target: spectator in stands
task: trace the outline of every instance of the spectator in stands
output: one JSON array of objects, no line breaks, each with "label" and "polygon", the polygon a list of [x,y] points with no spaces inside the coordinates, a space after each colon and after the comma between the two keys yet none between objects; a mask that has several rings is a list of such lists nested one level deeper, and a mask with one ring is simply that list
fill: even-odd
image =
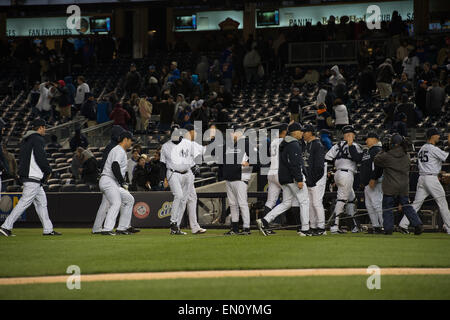
[{"label": "spectator in stands", "polygon": [[131,96],[132,93],[136,93],[140,92],[141,84],[141,77],[140,73],[136,70],[136,66],[133,62],[130,66],[130,71],[127,73],[124,86],[125,91],[127,95],[127,96]]},{"label": "spectator in stands", "polygon": [[409,81],[407,76],[406,73],[402,73],[400,79],[395,79],[393,83],[393,92],[398,96],[400,96],[405,93],[409,96],[411,96],[414,92],[413,87],[411,81]]},{"label": "spectator in stands", "polygon": [[179,114],[189,105],[186,101],[184,95],[180,93],[177,96],[175,104],[175,115],[174,119],[178,119]]},{"label": "spectator in stands", "polygon": [[327,110],[326,104],[322,103],[317,106],[317,115],[316,119],[317,123],[317,128],[320,133],[320,139],[323,144],[327,149],[327,150],[331,149],[332,145],[331,137],[330,135],[330,131],[334,126],[334,122],[330,114]]},{"label": "spectator in stands", "polygon": [[253,41],[251,50],[244,56],[243,65],[244,66],[246,75],[247,83],[250,83],[258,81],[258,68],[261,63],[261,58],[257,50],[256,51],[257,43]]},{"label": "spectator in stands", "polygon": [[190,97],[198,95],[198,96],[202,96],[203,94],[203,87],[201,83],[199,81],[198,75],[194,74],[192,74],[191,77],[191,84],[192,82],[191,88],[192,88]]},{"label": "spectator in stands", "polygon": [[98,167],[98,163],[91,151],[86,149],[82,153],[82,166],[80,169],[81,178],[82,182],[90,186],[96,186],[98,182],[99,171]]},{"label": "spectator in stands", "polygon": [[148,84],[150,84],[150,80],[153,76],[155,79],[159,79],[160,77],[160,76],[156,70],[156,67],[154,65],[150,65],[149,68],[146,80],[147,85]]},{"label": "spectator in stands", "polygon": [[420,63],[419,60],[415,54],[415,51],[411,51],[408,56],[408,57],[404,59],[402,66],[403,66],[403,72],[407,74],[409,80],[413,81],[415,80],[416,70]]},{"label": "spectator in stands", "polygon": [[38,82],[36,82],[28,95],[26,100],[27,106],[31,107],[33,117],[39,115],[39,112],[36,106],[39,100],[40,94],[40,83]]},{"label": "spectator in stands", "polygon": [[445,92],[443,88],[439,85],[439,80],[435,78],[432,82],[432,87],[428,89],[426,97],[426,111],[428,115],[437,116],[443,115],[442,114],[442,108],[444,104],[445,100]]},{"label": "spectator in stands", "polygon": [[402,113],[406,114],[407,118],[407,127],[413,129],[416,127],[417,123],[417,115],[413,103],[409,102],[409,99],[407,94],[403,94],[400,99],[401,99],[396,109],[396,114]]},{"label": "spectator in stands", "polygon": [[147,131],[152,112],[152,105],[148,100],[146,95],[142,95],[140,99],[139,98],[137,102],[138,104],[138,111],[140,116],[140,120],[137,125],[137,130],[143,131],[145,132]]},{"label": "spectator in stands", "polygon": [[335,119],[335,123],[336,129],[341,130],[344,126],[349,124],[349,120],[347,108],[343,103],[343,101],[339,98],[337,98],[334,102],[333,111],[334,109]]},{"label": "spectator in stands", "polygon": [[431,69],[431,66],[429,62],[425,62],[423,65],[423,69],[421,73],[418,75],[419,79],[421,79],[431,83],[431,82],[436,76],[435,72]]},{"label": "spectator in stands", "polygon": [[81,110],[81,106],[82,104],[85,100],[85,94],[89,92],[90,92],[90,90],[89,86],[85,81],[85,80],[84,76],[78,76],[77,80],[78,84],[78,85],[75,97],[75,108],[77,112]]},{"label": "spectator in stands", "polygon": [[12,154],[7,150],[7,146],[4,142],[2,145],[3,157],[8,166],[8,176],[13,179],[17,179],[15,178],[18,177],[18,168],[17,163],[13,154]]},{"label": "spectator in stands", "polygon": [[299,67],[295,67],[295,70],[293,76],[292,74],[292,79],[293,85],[298,87],[299,86],[302,84],[301,81],[304,75],[302,69]]},{"label": "spectator in stands", "polygon": [[160,116],[160,121],[159,130],[163,132],[165,132],[169,131],[173,121],[175,112],[175,106],[172,95],[166,95],[163,99],[159,104]]},{"label": "spectator in stands", "polygon": [[197,65],[195,71],[196,74],[198,74],[199,80],[201,83],[205,83],[208,79],[209,64],[208,59],[206,56],[201,56],[200,61]]},{"label": "spectator in stands", "polygon": [[165,176],[165,170],[164,166],[160,161],[160,149],[158,149],[155,154],[150,160],[148,165],[149,169],[149,179],[152,192],[153,191],[161,191],[168,187],[167,180],[166,182],[164,178]]},{"label": "spectator in stands", "polygon": [[442,47],[438,52],[436,61],[439,66],[440,66],[444,65],[450,52],[450,38],[448,35],[445,39],[445,42],[446,46]]},{"label": "spectator in stands", "polygon": [[51,134],[51,141],[47,146],[47,148],[61,149],[63,147],[58,143],[57,139],[58,140],[57,136],[53,134],[52,136]]},{"label": "spectator in stands", "polygon": [[223,108],[229,108],[231,105],[233,97],[232,96],[231,92],[226,90],[224,86],[220,86],[219,89],[219,91],[217,97],[217,103],[219,103],[221,104]]},{"label": "spectator in stands", "polygon": [[292,94],[289,100],[288,105],[289,110],[290,114],[290,120],[296,122],[301,122],[302,120],[302,109],[304,105],[304,101],[301,95],[300,96],[300,92],[299,88],[296,87],[292,89]]},{"label": "spectator in stands", "polygon": [[50,102],[51,98],[51,96],[49,92],[49,89],[52,85],[48,82],[44,82],[39,85],[39,90],[40,94],[39,99],[36,105],[36,109],[37,109],[41,118],[48,121],[48,120],[51,116],[52,111]]},{"label": "spectator in stands", "polygon": [[108,101],[108,97],[105,95],[103,95],[97,105],[97,123],[100,124],[105,122],[110,121],[109,115],[112,111],[112,104]]},{"label": "spectator in stands", "polygon": [[97,103],[93,94],[89,92],[89,93],[86,94],[87,100],[82,104],[81,109],[81,115],[82,115],[88,119],[87,123],[88,127],[94,126],[97,125]]},{"label": "spectator in stands", "polygon": [[208,78],[208,86],[210,91],[214,91],[218,90],[219,85],[222,80],[222,71],[220,65],[219,59],[215,59],[211,67],[210,68]]},{"label": "spectator in stands", "polygon": [[361,98],[366,102],[371,102],[372,100],[372,92],[377,89],[376,88],[375,75],[374,77],[373,66],[369,65],[360,73],[358,81],[358,88]]},{"label": "spectator in stands", "polygon": [[401,112],[395,115],[396,119],[396,121],[394,121],[393,125],[390,131],[392,133],[397,133],[405,137],[409,136],[408,135],[407,126],[407,115],[403,112]]},{"label": "spectator in stands", "polygon": [[410,50],[408,47],[408,42],[405,40],[404,39],[401,43],[401,45],[397,48],[396,53],[397,63],[401,63],[399,64],[401,65],[405,59],[406,57],[407,59]]},{"label": "spectator in stands", "polygon": [[150,186],[150,182],[149,173],[146,166],[146,157],[142,156],[138,156],[137,163],[133,171],[132,177],[131,182],[132,180],[132,185],[136,191],[149,191],[151,187]]},{"label": "spectator in stands", "polygon": [[317,84],[319,80],[320,75],[319,74],[316,70],[309,67],[304,75],[300,80],[299,83],[300,85],[307,84]]},{"label": "spectator in stands", "polygon": [[201,121],[202,123],[202,132],[203,132],[209,128],[209,121],[212,120],[210,116],[210,111],[207,102],[203,102],[205,103],[202,103],[201,107],[193,111],[190,118],[192,123],[196,121]]},{"label": "spectator in stands", "polygon": [[161,89],[158,83],[158,81],[156,77],[150,77],[149,82],[149,86],[147,91],[147,95],[152,98],[152,100],[156,102],[160,96]]},{"label": "spectator in stands", "polygon": [[329,78],[329,82],[332,86],[333,90],[340,82],[345,81],[345,79],[342,74],[341,74],[338,66],[336,65],[330,69],[331,75]]},{"label": "spectator in stands", "polygon": [[176,61],[172,61],[170,65],[170,70],[168,80],[169,81],[173,83],[174,82],[181,77],[180,71],[178,68],[178,64]]},{"label": "spectator in stands", "polygon": [[70,143],[69,141],[71,151],[73,152],[79,148],[79,147],[83,148],[87,148],[88,146],[88,141],[86,137],[81,133],[81,129],[82,128],[78,127],[75,129],[75,133],[74,136],[70,139]]},{"label": "spectator in stands", "polygon": [[80,170],[82,166],[83,157],[83,153],[85,150],[81,147],[77,147],[73,157],[72,159],[71,166],[72,175],[75,180],[79,180],[80,178]]},{"label": "spectator in stands", "polygon": [[385,116],[384,124],[387,129],[390,129],[393,125],[395,118],[395,112],[397,105],[396,97],[398,97],[394,94],[391,94],[389,98],[388,102],[383,108],[383,112]]},{"label": "spectator in stands", "polygon": [[428,86],[427,82],[423,80],[419,80],[418,82],[418,86],[415,93],[415,103],[418,108],[424,115],[428,115],[426,108],[426,98],[427,94]]},{"label": "spectator in stands", "polygon": [[76,89],[73,83],[73,79],[72,76],[65,76],[64,79],[65,85],[68,90],[69,96],[69,103],[71,106],[74,105],[75,101]]},{"label": "spectator in stands", "polygon": [[128,130],[127,122],[131,119],[131,118],[128,112],[124,109],[120,103],[117,103],[114,109],[110,115],[109,116],[110,119],[114,121],[113,124],[116,125],[120,126],[126,130]]},{"label": "spectator in stands", "polygon": [[447,79],[447,83],[445,87],[445,91],[446,95],[449,95],[450,97],[450,74],[448,74]]},{"label": "spectator in stands", "polygon": [[132,155],[130,159],[128,159],[127,170],[127,177],[130,184],[132,181],[134,169],[135,168],[140,157],[140,150],[136,149],[138,148],[133,148],[132,153]]},{"label": "spectator in stands", "polygon": [[394,70],[392,66],[392,62],[391,59],[387,58],[384,63],[383,63],[378,67],[377,72],[376,84],[380,94],[381,98],[385,99],[389,97],[389,96],[392,92],[392,83],[393,77],[395,74]]},{"label": "spectator in stands", "polygon": [[231,62],[231,58],[230,56],[229,58],[230,61],[227,61],[222,65],[222,80],[226,91],[231,92],[232,86],[233,70],[233,66]]}]

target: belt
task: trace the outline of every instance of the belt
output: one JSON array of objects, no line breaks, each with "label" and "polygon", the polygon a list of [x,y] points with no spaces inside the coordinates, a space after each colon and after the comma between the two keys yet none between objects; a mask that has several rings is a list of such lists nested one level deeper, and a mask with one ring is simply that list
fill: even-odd
[{"label": "belt", "polygon": [[184,174],[188,173],[190,171],[183,171],[183,172],[171,169],[169,169],[170,171],[175,173]]},{"label": "belt", "polygon": [[437,174],[431,173],[421,173],[418,175],[423,176],[437,176],[440,174],[435,173]]},{"label": "belt", "polygon": [[347,169],[337,169],[337,171],[349,172],[353,173],[351,170]]}]

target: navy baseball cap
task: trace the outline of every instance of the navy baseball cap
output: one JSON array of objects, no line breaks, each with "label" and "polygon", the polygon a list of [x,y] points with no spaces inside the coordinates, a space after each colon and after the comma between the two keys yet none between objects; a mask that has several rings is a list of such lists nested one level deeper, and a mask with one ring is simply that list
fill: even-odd
[{"label": "navy baseball cap", "polygon": [[429,128],[426,132],[427,139],[429,139],[434,135],[440,135],[439,130],[435,127],[431,127],[433,128]]},{"label": "navy baseball cap", "polygon": [[282,123],[278,126],[278,130],[281,131],[287,131],[288,129],[288,124],[284,123]]},{"label": "navy baseball cap", "polygon": [[391,140],[391,145],[398,145],[402,143],[403,142],[403,138],[400,134],[396,133],[392,135]]},{"label": "navy baseball cap", "polygon": [[292,124],[288,126],[288,132],[290,133],[296,131],[303,131],[303,128],[301,124],[297,122],[296,122],[292,123]]},{"label": "navy baseball cap", "polygon": [[303,131],[306,132],[316,133],[314,132],[316,131],[313,125],[309,124],[305,124],[303,127]]},{"label": "navy baseball cap", "polygon": [[196,129],[195,128],[194,125],[190,124],[188,124],[183,128],[186,129],[187,131],[191,131]]},{"label": "navy baseball cap", "polygon": [[38,128],[42,126],[46,126],[46,121],[43,119],[39,119],[41,118],[33,120],[32,125],[33,128]]},{"label": "navy baseball cap", "polygon": [[372,131],[368,133],[366,137],[366,139],[370,138],[374,138],[378,140],[379,140],[379,136],[376,132]]},{"label": "navy baseball cap", "polygon": [[342,131],[344,134],[349,133],[355,133],[355,128],[351,125],[347,125],[343,127],[342,130]]}]

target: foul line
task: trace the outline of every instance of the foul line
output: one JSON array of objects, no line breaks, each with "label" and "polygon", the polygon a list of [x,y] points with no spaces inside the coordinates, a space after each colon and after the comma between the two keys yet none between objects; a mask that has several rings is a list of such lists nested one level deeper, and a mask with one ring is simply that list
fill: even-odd
[{"label": "foul line", "polygon": [[[194,271],[160,272],[130,273],[121,273],[99,274],[81,275],[81,282],[121,281],[138,280],[182,279],[214,278],[235,277],[291,277],[314,276],[339,276],[368,275],[367,268],[324,268],[322,269],[280,269],[258,270],[228,270]],[[9,278],[0,278],[0,285],[40,284],[61,283],[66,283],[70,275],[61,275],[59,276],[21,277]],[[381,275],[450,275],[450,268],[381,268]]]}]

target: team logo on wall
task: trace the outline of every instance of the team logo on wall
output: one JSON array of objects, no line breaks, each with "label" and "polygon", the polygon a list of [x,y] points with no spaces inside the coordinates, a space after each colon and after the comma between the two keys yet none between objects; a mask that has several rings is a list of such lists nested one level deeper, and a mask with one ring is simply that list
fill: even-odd
[{"label": "team logo on wall", "polygon": [[165,202],[161,205],[163,206],[158,210],[158,218],[162,219],[170,216],[171,214],[172,206],[172,202]]},{"label": "team logo on wall", "polygon": [[136,218],[140,219],[144,219],[148,216],[150,212],[150,208],[147,203],[143,202],[139,202],[135,204],[133,208],[133,213]]}]

